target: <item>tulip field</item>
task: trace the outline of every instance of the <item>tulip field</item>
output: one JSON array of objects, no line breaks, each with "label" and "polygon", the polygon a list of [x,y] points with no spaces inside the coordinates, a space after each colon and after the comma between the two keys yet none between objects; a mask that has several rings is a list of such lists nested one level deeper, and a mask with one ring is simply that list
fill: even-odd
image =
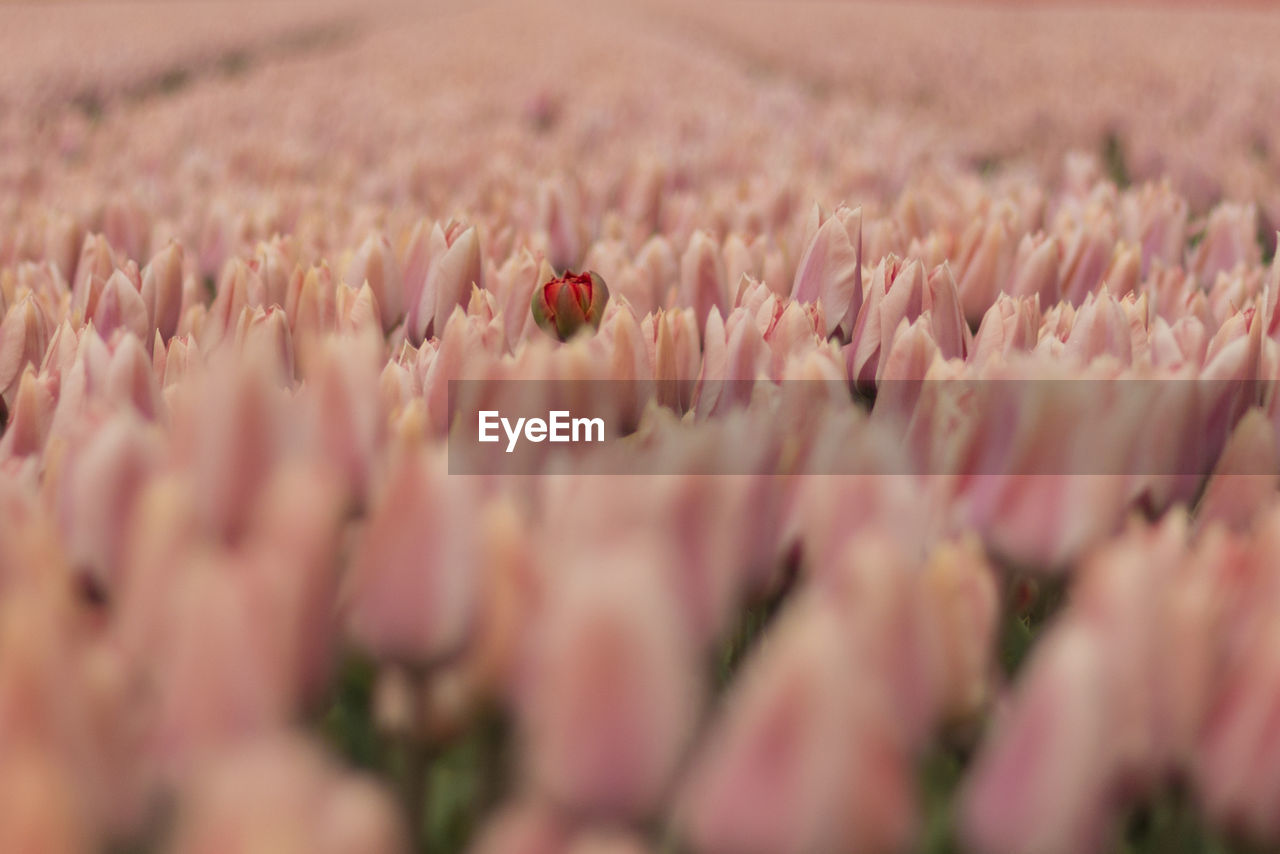
[{"label": "tulip field", "polygon": [[1255,854],[1280,850],[1280,13],[1269,3],[812,0],[369,0],[39,0],[0,4],[0,854]]}]

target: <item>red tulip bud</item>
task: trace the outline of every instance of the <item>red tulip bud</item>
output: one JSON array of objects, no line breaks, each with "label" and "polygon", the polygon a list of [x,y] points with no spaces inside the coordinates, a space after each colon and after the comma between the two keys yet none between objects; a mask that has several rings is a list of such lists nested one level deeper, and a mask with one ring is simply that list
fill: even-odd
[{"label": "red tulip bud", "polygon": [[550,281],[533,291],[531,308],[535,322],[545,331],[563,341],[567,340],[588,323],[593,330],[599,326],[610,295],[603,279],[593,271],[576,274],[567,271],[564,276]]}]

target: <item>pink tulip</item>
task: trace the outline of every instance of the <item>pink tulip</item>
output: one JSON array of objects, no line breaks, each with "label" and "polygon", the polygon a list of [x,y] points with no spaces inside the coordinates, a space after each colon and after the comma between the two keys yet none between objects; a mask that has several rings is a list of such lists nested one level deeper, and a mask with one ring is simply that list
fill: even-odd
[{"label": "pink tulip", "polygon": [[300,269],[296,271],[290,283],[289,297],[286,304],[286,314],[290,317],[293,336],[300,344],[332,330],[336,324],[337,312],[332,275],[328,265],[322,262],[319,266],[313,267],[304,274]]},{"label": "pink tulip", "polygon": [[699,322],[705,324],[713,310],[723,318],[731,306],[730,284],[737,284],[727,282],[723,261],[718,247],[710,235],[702,231],[694,233],[680,260],[679,284],[681,304],[692,308]]},{"label": "pink tulip", "polygon": [[1200,788],[1207,812],[1217,820],[1239,828],[1257,838],[1274,838],[1280,831],[1276,810],[1280,781],[1276,774],[1278,755],[1273,732],[1280,665],[1280,641],[1274,628],[1251,637],[1239,660],[1226,676],[1222,691],[1204,732],[1197,768]]},{"label": "pink tulip", "polygon": [[[116,268],[116,262],[111,247],[103,236],[99,235],[85,235],[71,283],[72,289],[71,310],[74,317],[81,319],[91,316],[96,302],[96,291],[112,274]],[[99,283],[95,287],[95,280]]]},{"label": "pink tulip", "polygon": [[279,735],[233,750],[208,763],[181,792],[171,848],[179,854],[250,854],[267,849],[284,854],[358,854],[399,854],[408,850],[407,836],[387,795],[373,782],[338,770],[315,748],[292,737]]},{"label": "pink tulip", "polygon": [[[254,257],[250,264],[258,274],[263,282],[265,293],[264,304],[268,306],[286,307],[290,278],[297,265],[298,248],[296,238],[277,236],[271,240],[256,247]],[[173,244],[179,259],[181,260],[180,246]]]},{"label": "pink tulip", "polygon": [[1219,273],[1231,271],[1241,264],[1255,267],[1260,264],[1260,251],[1256,240],[1257,228],[1256,224],[1257,212],[1255,206],[1225,203],[1216,207],[1209,215],[1201,242],[1189,254],[1187,267],[1195,272],[1203,283],[1211,283]]},{"label": "pink tulip", "polygon": [[961,542],[942,544],[933,551],[926,568],[924,600],[936,609],[939,628],[939,640],[945,661],[939,684],[940,713],[947,720],[964,720],[983,710],[992,692],[992,663],[990,655],[1000,616],[995,574],[988,564],[976,539],[969,539]]},{"label": "pink tulip", "polygon": [[513,255],[497,272],[496,291],[499,296],[507,347],[513,349],[526,337],[535,322],[530,308],[535,290],[543,287],[555,278],[554,271],[545,260],[540,261],[526,249],[518,256]]},{"label": "pink tulip", "polygon": [[96,584],[107,586],[119,569],[123,556],[125,535],[129,529],[136,499],[149,474],[158,464],[158,450],[154,437],[131,415],[121,415],[107,423],[64,464],[59,519],[69,558],[76,570],[91,576]]},{"label": "pink tulip", "polygon": [[546,248],[548,260],[555,269],[564,270],[577,264],[582,258],[588,239],[584,225],[579,195],[573,187],[564,182],[545,182],[539,186],[537,196],[538,222],[546,238]]},{"label": "pink tulip", "polygon": [[471,505],[466,496],[453,489],[447,501],[437,462],[413,451],[399,465],[377,495],[342,593],[343,608],[348,629],[356,641],[377,656],[413,662],[431,662],[458,652],[469,636],[474,616],[476,581],[469,569],[476,549],[474,531],[461,521]]},{"label": "pink tulip", "polygon": [[1074,363],[1083,367],[1104,356],[1111,357],[1123,366],[1129,366],[1133,361],[1132,340],[1129,321],[1121,305],[1104,286],[1096,297],[1091,293],[1086,296],[1076,313],[1063,355]]},{"label": "pink tulip", "polygon": [[[682,279],[681,263],[669,240],[661,235],[655,235],[645,242],[636,255],[635,266],[641,281],[639,288],[655,306],[670,308],[674,307],[675,295]],[[706,317],[694,312],[699,328],[704,327]],[[642,307],[644,303],[636,300],[637,308]],[[692,309],[693,305],[685,303],[684,307]]]},{"label": "pink tulip", "polygon": [[985,221],[975,221],[961,238],[957,266],[959,271],[958,286],[965,317],[971,323],[977,323],[996,299],[1004,282],[1008,281],[1014,258],[1016,234],[1012,230],[1013,211],[1007,209],[999,209],[992,212]]},{"label": "pink tulip", "polygon": [[862,208],[851,210],[841,205],[829,218],[819,209],[820,225],[800,259],[791,291],[792,299],[807,303],[821,301],[827,321],[824,334],[828,336],[840,332],[845,339],[850,335],[863,302],[862,265]]},{"label": "pink tulip", "polygon": [[28,365],[39,367],[49,342],[52,331],[47,315],[37,300],[32,295],[28,295],[10,307],[0,323],[0,399],[5,399],[12,405],[24,370]]},{"label": "pink tulip", "polygon": [[261,362],[271,375],[287,381],[295,375],[294,354],[292,338],[283,309],[276,306],[267,309],[245,306],[235,327],[234,340],[239,351],[248,354],[251,360]]},{"label": "pink tulip", "polygon": [[887,360],[894,332],[902,320],[914,321],[924,309],[925,276],[921,265],[915,261],[902,261],[892,255],[881,261],[872,275],[866,299],[860,311],[849,343],[846,347],[850,379],[862,388],[871,388]]},{"label": "pink tulip", "polygon": [[119,329],[145,341],[150,330],[147,306],[139,292],[138,287],[123,271],[117,270],[108,279],[99,294],[91,315],[92,321],[99,334],[108,339]]},{"label": "pink tulip", "polygon": [[479,238],[475,227],[464,228],[461,224],[452,221],[444,230],[437,224],[432,231],[430,239],[431,262],[417,303],[409,305],[406,326],[409,340],[415,345],[432,336],[441,334],[453,307],[463,304],[473,285],[483,288],[485,283]]},{"label": "pink tulip", "polygon": [[1277,458],[1278,445],[1272,424],[1261,410],[1249,410],[1235,426],[1204,490],[1197,513],[1197,525],[1203,528],[1218,522],[1237,530],[1248,530],[1255,514],[1265,507],[1280,480],[1280,462]]},{"label": "pink tulip", "polygon": [[1155,263],[1167,268],[1180,264],[1186,240],[1188,217],[1188,206],[1186,200],[1174,192],[1167,180],[1159,184],[1145,184],[1135,193],[1126,194],[1121,201],[1122,226],[1127,240],[1141,247],[1141,262],[1140,275],[1145,279]]},{"label": "pink tulip", "polygon": [[322,344],[303,393],[307,410],[308,435],[297,437],[313,445],[315,457],[340,475],[359,502],[365,494],[386,432],[375,399],[377,354],[373,346],[357,339],[333,339]]},{"label": "pink tulip", "polygon": [[1038,339],[1040,320],[1039,297],[1017,299],[1007,294],[1002,294],[984,316],[972,342],[969,361],[978,367],[1007,356],[1016,351],[1034,349]]},{"label": "pink tulip", "polygon": [[181,246],[175,242],[171,242],[154,256],[141,273],[141,297],[148,311],[149,326],[158,332],[162,340],[167,342],[175,334],[183,303],[183,270],[184,254]]},{"label": "pink tulip", "polygon": [[532,691],[520,703],[529,774],[540,790],[560,804],[593,814],[611,816],[643,816],[655,808],[672,777],[695,722],[699,699],[694,658],[679,624],[675,604],[649,570],[625,564],[602,569],[594,565],[562,568],[563,581],[535,629],[531,665],[524,684]]},{"label": "pink tulip", "polygon": [[1073,306],[1078,306],[1103,283],[1112,259],[1115,236],[1115,223],[1110,217],[1079,223],[1065,236],[1059,271],[1062,298]]},{"label": "pink tulip", "polygon": [[1038,297],[1041,305],[1052,305],[1059,300],[1059,281],[1060,247],[1057,239],[1043,234],[1024,235],[1018,246],[1008,287],[1006,293],[1015,297]]},{"label": "pink tulip", "polygon": [[1099,639],[1082,627],[1073,631],[1059,631],[1027,666],[1032,670],[1022,679],[1011,710],[982,749],[968,778],[962,804],[963,837],[975,848],[995,854],[1030,851],[1069,854],[1102,850],[1109,829],[1107,809],[1111,764],[1108,711],[1102,682],[1106,652]]},{"label": "pink tulip", "polygon": [[198,496],[201,517],[210,530],[223,539],[235,540],[242,534],[251,518],[253,502],[266,480],[284,440],[284,409],[279,386],[280,378],[269,373],[273,363],[263,360],[230,361],[225,356],[196,381],[190,376],[183,384],[183,394],[173,402],[174,448],[176,461],[189,469],[199,485]]},{"label": "pink tulip", "polygon": [[382,235],[370,235],[351,260],[346,270],[344,281],[357,291],[366,282],[372,292],[379,310],[379,327],[386,332],[396,325],[403,313],[403,302],[401,274],[389,240]]},{"label": "pink tulip", "polygon": [[7,423],[0,441],[0,459],[38,454],[43,450],[54,416],[56,392],[47,376],[38,377],[30,368],[23,372],[9,408]]},{"label": "pink tulip", "polygon": [[677,808],[695,850],[748,854],[802,850],[896,850],[908,842],[915,813],[902,748],[883,709],[876,706],[882,698],[847,668],[842,650],[847,642],[836,615],[811,598],[795,604],[772,631],[773,637],[746,666],[694,765]]},{"label": "pink tulip", "polygon": [[653,350],[651,358],[659,402],[682,413],[689,408],[701,360],[699,341],[700,334],[692,311],[687,308],[676,311],[659,311],[656,316],[648,314],[642,323],[642,329],[652,328]]}]

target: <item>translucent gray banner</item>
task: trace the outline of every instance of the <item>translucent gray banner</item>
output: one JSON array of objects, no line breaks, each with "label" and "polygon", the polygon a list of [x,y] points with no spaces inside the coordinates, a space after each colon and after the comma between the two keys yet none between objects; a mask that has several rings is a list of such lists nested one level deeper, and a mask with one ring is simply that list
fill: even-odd
[{"label": "translucent gray banner", "polygon": [[881,382],[874,396],[859,394],[845,383],[814,381],[730,381],[714,383],[636,381],[464,380],[449,382],[449,468],[453,474],[534,474],[571,471],[605,474],[779,474],[1070,475],[1200,476],[1211,472],[1235,426],[1250,408],[1272,406],[1274,383],[1234,380],[949,380]]}]

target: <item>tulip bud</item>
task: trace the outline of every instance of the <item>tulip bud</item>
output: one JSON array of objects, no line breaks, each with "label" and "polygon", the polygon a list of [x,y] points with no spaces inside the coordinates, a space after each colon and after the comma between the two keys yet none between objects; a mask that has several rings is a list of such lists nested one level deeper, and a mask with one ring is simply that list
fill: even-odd
[{"label": "tulip bud", "polygon": [[724,265],[719,246],[713,238],[704,231],[696,231],[691,238],[687,248],[680,260],[680,277],[679,292],[681,304],[693,307],[700,322],[704,324],[708,315],[713,309],[723,317],[727,315],[731,300]]},{"label": "tulip bud", "polygon": [[1197,246],[1189,252],[1186,267],[1197,273],[1203,283],[1212,283],[1220,272],[1229,272],[1241,264],[1247,267],[1257,267],[1261,262],[1260,249],[1254,236],[1258,233],[1256,206],[1224,203],[1214,209],[1208,216],[1203,238]]},{"label": "tulip bud", "polygon": [[93,323],[104,340],[109,339],[112,333],[120,329],[145,339],[149,324],[147,307],[134,282],[122,270],[117,270],[108,278],[90,315]]},{"label": "tulip bud", "polygon": [[575,273],[567,272],[564,276],[550,281],[534,291],[531,301],[531,308],[535,322],[545,331],[562,341],[566,341],[585,325],[598,329],[610,295],[603,279],[594,272]]},{"label": "tulip bud", "polygon": [[403,297],[401,274],[389,240],[385,236],[371,235],[360,247],[347,269],[345,279],[347,284],[357,291],[366,281],[373,292],[379,311],[379,325],[381,330],[389,330],[395,326],[403,313],[402,303]]},{"label": "tulip bud", "polygon": [[75,272],[71,282],[72,293],[71,306],[72,313],[84,318],[92,313],[92,303],[93,281],[95,277],[100,278],[103,282],[110,277],[115,268],[115,260],[110,246],[102,235],[86,235],[75,268]]},{"label": "tulip bud", "polygon": [[26,365],[38,366],[48,345],[50,334],[48,316],[39,302],[33,295],[26,295],[12,306],[0,322],[0,395],[12,396],[16,391]]},{"label": "tulip bud", "polygon": [[172,241],[156,254],[142,271],[141,286],[141,297],[147,309],[151,326],[158,331],[165,342],[175,335],[182,309],[183,263],[183,248],[176,242]]},{"label": "tulip bud", "polygon": [[845,338],[851,333],[863,301],[861,264],[862,260],[862,208],[851,210],[842,206],[833,216],[826,217],[818,210],[819,217],[824,219],[808,243],[797,269],[791,292],[792,298],[806,303],[821,299],[826,315],[825,334],[830,335],[840,330]]}]

